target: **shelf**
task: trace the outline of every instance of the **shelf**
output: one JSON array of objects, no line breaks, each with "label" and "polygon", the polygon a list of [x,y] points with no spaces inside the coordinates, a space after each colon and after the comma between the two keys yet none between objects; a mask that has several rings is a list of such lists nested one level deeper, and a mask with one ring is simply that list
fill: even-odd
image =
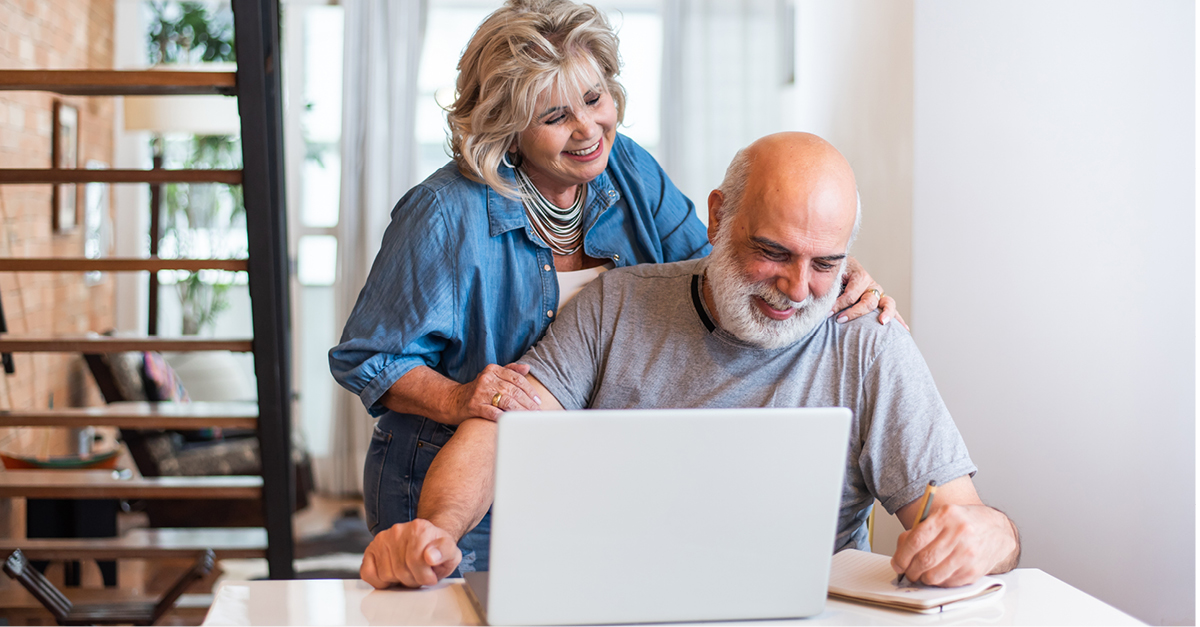
[{"label": "shelf", "polygon": [[233,95],[237,92],[235,72],[172,71],[148,70],[141,71],[103,70],[0,70],[0,90],[46,91],[66,95],[106,96],[131,95]]},{"label": "shelf", "polygon": [[96,182],[105,183],[148,183],[152,184],[173,183],[219,183],[239,186],[242,182],[242,170],[197,169],[193,170],[175,169],[52,169],[48,168],[30,169],[0,168],[0,184],[60,184]]},{"label": "shelf", "polygon": [[257,427],[258,404],[251,402],[195,402],[185,403],[163,402],[121,402],[99,407],[0,411],[0,427],[39,426],[73,427],[104,426],[139,429],[167,429],[188,430],[209,427],[233,429],[243,428],[252,429]]},{"label": "shelf", "polygon": [[66,352],[92,354],[138,351],[148,351],[171,352],[221,350],[237,352],[249,352],[253,350],[253,341],[249,339],[231,339],[192,337],[175,338],[141,337],[81,336],[69,337],[36,337],[7,335],[0,335],[0,353],[39,352]]},{"label": "shelf", "polygon": [[0,258],[0,272],[120,272],[174,270],[198,271],[208,269],[230,271],[247,271],[247,259],[219,259],[103,258],[94,259],[76,258]]},{"label": "shelf", "polygon": [[41,560],[108,559],[145,559],[171,557],[197,557],[206,549],[212,549],[218,558],[259,558],[265,555],[267,536],[264,528],[162,528],[158,529],[135,529],[118,538],[0,539],[0,554],[6,555],[19,548],[29,559]]},{"label": "shelf", "polygon": [[115,471],[91,470],[16,470],[0,472],[0,497],[16,497],[62,499],[97,499],[114,498],[137,499],[257,499],[261,497],[262,478],[257,476],[171,477],[117,478]]}]

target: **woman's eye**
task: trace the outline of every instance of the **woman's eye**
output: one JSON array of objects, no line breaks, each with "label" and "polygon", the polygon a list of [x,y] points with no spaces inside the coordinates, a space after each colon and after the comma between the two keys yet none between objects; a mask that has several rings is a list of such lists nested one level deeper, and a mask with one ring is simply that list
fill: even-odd
[{"label": "woman's eye", "polygon": [[566,115],[560,115],[546,120],[545,119],[544,123],[550,125],[554,124],[558,124],[562,122],[566,119]]},{"label": "woman's eye", "polygon": [[595,106],[601,99],[599,95],[594,95],[596,96],[591,96],[585,99],[585,103],[589,106]]}]

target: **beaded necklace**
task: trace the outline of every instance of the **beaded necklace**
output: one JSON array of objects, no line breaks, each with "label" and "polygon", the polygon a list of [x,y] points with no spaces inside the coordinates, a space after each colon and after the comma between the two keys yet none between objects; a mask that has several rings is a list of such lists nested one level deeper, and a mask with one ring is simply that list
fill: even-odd
[{"label": "beaded necklace", "polygon": [[522,168],[517,167],[515,173],[519,187],[525,200],[524,205],[531,224],[538,233],[547,243],[556,255],[571,255],[580,249],[582,237],[581,220],[585,196],[585,184],[578,185],[576,197],[572,205],[562,209],[546,199],[532,182]]}]

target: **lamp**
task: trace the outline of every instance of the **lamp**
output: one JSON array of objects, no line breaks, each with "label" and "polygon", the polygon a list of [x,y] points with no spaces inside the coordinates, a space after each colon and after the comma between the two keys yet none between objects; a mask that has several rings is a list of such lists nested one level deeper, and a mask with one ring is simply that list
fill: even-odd
[{"label": "lamp", "polygon": [[[163,162],[163,146],[162,135],[166,133],[188,133],[194,135],[232,135],[240,133],[241,128],[236,97],[217,95],[194,95],[190,96],[125,96],[123,101],[125,131],[149,131],[154,133],[152,168],[161,170]],[[157,258],[161,228],[162,184],[151,184],[150,213],[150,255]],[[157,273],[151,271],[149,279],[148,335],[157,335],[158,283]],[[187,70],[227,72],[236,71],[236,64],[211,63],[197,66],[183,66],[171,65],[152,68],[175,71]]]},{"label": "lamp", "polygon": [[[158,134],[175,132],[199,135],[232,135],[240,132],[240,120],[236,97],[215,95],[193,96],[124,96],[125,131],[150,131]],[[153,69],[181,71],[234,72],[237,65],[226,63],[210,63],[201,65],[171,65],[157,66]]]}]

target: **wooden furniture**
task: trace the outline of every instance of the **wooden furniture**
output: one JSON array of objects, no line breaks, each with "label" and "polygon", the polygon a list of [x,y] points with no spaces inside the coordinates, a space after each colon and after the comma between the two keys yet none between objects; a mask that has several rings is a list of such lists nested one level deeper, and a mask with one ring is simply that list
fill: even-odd
[{"label": "wooden furniture", "polygon": [[104,603],[92,605],[75,604],[64,595],[39,572],[33,568],[20,550],[15,550],[8,556],[3,567],[5,572],[29,591],[53,616],[59,625],[102,625],[119,624],[152,625],[175,605],[176,601],[190,585],[211,572],[215,558],[211,550],[205,550],[190,569],[180,577],[168,592],[156,602],[126,603]]},{"label": "wooden furniture", "polygon": [[[219,588],[203,625],[482,625],[462,579],[448,579],[428,588],[375,590],[362,580],[225,581]],[[990,603],[935,615],[924,615],[829,599],[824,612],[811,618],[768,623],[806,625],[935,625],[958,624],[1022,625],[1138,625],[1144,623],[1037,569],[1019,569],[1001,576],[1008,588],[1003,596]],[[553,578],[565,573],[546,573]],[[717,627],[722,623],[705,623]]]},{"label": "wooden furniture", "polygon": [[[1,272],[156,271],[160,269],[218,269],[248,272],[254,338],[204,338],[20,337],[0,332],[0,354],[19,352],[69,352],[91,354],[131,351],[232,350],[254,353],[258,406],[198,403],[168,408],[145,402],[98,408],[43,409],[0,412],[0,426],[116,425],[125,428],[158,428],[247,427],[257,429],[262,476],[124,478],[110,474],[28,471],[0,473],[0,495],[63,499],[169,499],[214,498],[231,500],[262,499],[266,543],[232,542],[227,530],[188,530],[200,534],[177,546],[182,552],[207,544],[222,552],[266,553],[271,578],[293,577],[293,535],[291,519],[295,498],[290,426],[292,400],[288,268],[283,172],[282,116],[277,3],[254,0],[232,0],[239,63],[236,72],[79,70],[0,70],[0,90],[37,90],[72,96],[221,94],[238,98],[243,156],[242,170],[0,169],[0,184],[45,184],[98,182],[155,184],[178,182],[242,185],[250,256],[245,260],[89,259],[0,259]],[[96,548],[91,552],[113,557],[147,557],[137,538],[111,539],[43,539],[32,545],[38,555],[61,555],[85,542]],[[161,530],[162,538],[181,537],[182,531]],[[162,547],[154,554],[172,551]]]}]

